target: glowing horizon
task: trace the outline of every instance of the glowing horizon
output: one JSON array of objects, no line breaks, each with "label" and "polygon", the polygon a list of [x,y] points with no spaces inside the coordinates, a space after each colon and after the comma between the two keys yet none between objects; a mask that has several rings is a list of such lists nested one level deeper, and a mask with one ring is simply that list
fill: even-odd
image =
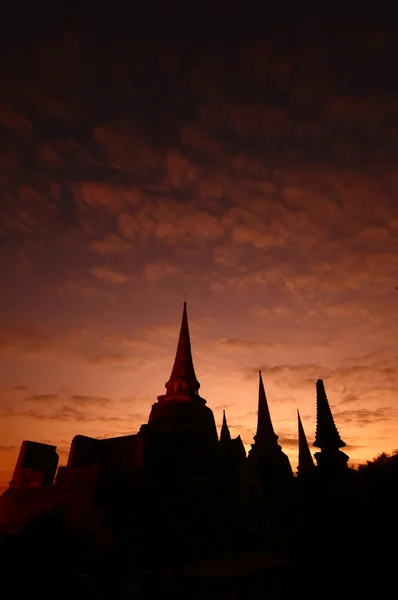
[{"label": "glowing horizon", "polygon": [[[315,365],[307,365],[307,372],[312,372],[314,379],[296,391],[293,397],[284,398],[279,379],[290,372],[290,381],[294,386],[294,366],[268,367],[259,362],[259,368],[248,366],[236,371],[231,379],[231,372],[221,381],[204,376],[200,378],[201,392],[214,414],[218,432],[221,428],[223,410],[225,409],[229,428],[233,437],[240,435],[247,453],[251,447],[257,424],[258,382],[258,370],[262,371],[266,389],[267,398],[275,431],[279,438],[278,442],[290,459],[294,471],[296,471],[298,449],[296,408],[300,408],[305,431],[312,455],[316,450],[311,447],[315,432],[316,416],[316,396],[315,383],[318,376],[314,372]],[[47,414],[42,410],[28,410],[24,415],[9,410],[7,418],[17,421],[23,430],[36,432],[39,437],[31,436],[26,439],[59,445],[60,467],[65,463],[73,435],[82,434],[100,438],[136,433],[141,425],[147,422],[151,405],[162,392],[161,386],[157,395],[120,398],[117,409],[108,397],[102,395],[72,394],[67,387],[60,388],[59,392],[27,395],[28,386],[15,385],[1,388],[16,395],[23,391],[25,402],[32,402],[40,407],[52,406],[53,412]],[[173,365],[180,323],[177,319],[175,326],[155,327],[149,335],[159,331],[168,338],[164,349],[155,347],[159,354],[149,364],[141,365],[144,372],[155,363],[158,369],[163,364],[166,382]],[[373,458],[372,444],[365,446],[350,443],[349,435],[345,433],[348,428],[344,426],[342,436],[347,445],[345,449],[350,455],[350,465]],[[43,430],[34,424],[35,420],[67,422],[67,426],[62,427],[64,440],[60,443],[48,436],[42,437]],[[205,342],[199,347],[198,360],[195,360],[195,340],[192,334],[191,317],[189,316],[192,349],[195,369],[204,370],[206,357],[215,351]],[[333,375],[327,375],[324,379],[333,414],[340,433],[339,416],[343,411],[336,409],[337,404],[330,400],[330,389],[335,393],[337,381],[333,382]],[[3,452],[14,459],[3,472],[10,480],[20,446],[3,445]],[[221,338],[216,341],[216,347],[227,348],[230,354],[234,346],[244,345],[244,341],[236,338]],[[203,380],[210,393],[214,389],[228,398],[228,402],[214,403],[204,389]],[[122,407],[134,400],[141,412],[122,417]],[[142,349],[144,343],[124,339],[124,344],[129,343]],[[204,324],[193,321],[193,330],[204,329]],[[104,361],[106,356],[112,362],[118,354],[100,355]],[[83,413],[81,405],[93,407],[91,412]],[[114,376],[121,378],[127,377],[123,370]],[[239,380],[239,401],[234,387]],[[67,400],[75,402],[75,406],[64,405]],[[303,365],[299,366],[298,372],[302,376]],[[282,410],[285,403],[289,405],[289,410]],[[364,419],[367,415],[366,410],[362,410]],[[158,384],[151,381],[150,388]],[[1,486],[7,487],[4,478]],[[101,408],[101,417],[97,415]],[[66,437],[70,431],[69,441]],[[98,389],[103,387],[102,382]]]}]

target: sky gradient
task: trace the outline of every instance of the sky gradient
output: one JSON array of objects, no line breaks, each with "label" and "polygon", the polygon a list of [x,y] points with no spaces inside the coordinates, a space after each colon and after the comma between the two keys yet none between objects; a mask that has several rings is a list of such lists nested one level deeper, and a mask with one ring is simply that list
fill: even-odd
[{"label": "sky gradient", "polygon": [[138,36],[103,26],[105,22],[66,21],[64,26],[29,35],[21,33],[2,39],[0,94],[0,489],[9,482],[21,442],[26,439],[57,444],[63,465],[74,434],[107,437],[131,434],[147,421],[152,403],[163,393],[173,365],[185,291],[187,296],[194,364],[202,393],[220,426],[224,408],[232,434],[241,436],[248,450],[256,428],[258,369],[262,370],[274,428],[295,470],[297,462],[297,407],[310,443],[315,433],[315,381],[323,378],[337,426],[353,464],[398,447],[397,365],[398,239],[398,86],[394,68],[396,27],[379,21],[303,19],[290,22],[277,19],[266,31],[226,35],[160,35],[157,31]]}]

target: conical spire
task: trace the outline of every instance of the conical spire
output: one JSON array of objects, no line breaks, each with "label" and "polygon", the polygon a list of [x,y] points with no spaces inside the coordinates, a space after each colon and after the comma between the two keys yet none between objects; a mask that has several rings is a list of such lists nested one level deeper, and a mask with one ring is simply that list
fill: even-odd
[{"label": "conical spire", "polygon": [[231,441],[231,437],[226,418],[225,410],[223,410],[223,419],[221,431],[220,436],[220,442],[223,443]]},{"label": "conical spire", "polygon": [[200,387],[200,385],[196,377],[192,358],[190,338],[187,315],[187,304],[185,300],[184,305],[181,325],[176,355],[171,375],[169,380],[165,385],[167,391],[166,396],[176,396],[197,394]]},{"label": "conical spire", "polygon": [[258,407],[258,418],[256,435],[254,437],[257,443],[267,446],[279,446],[277,443],[278,437],[275,433],[273,428],[265,392],[261,371],[259,371],[259,384]]},{"label": "conical spire", "polygon": [[259,371],[258,421],[256,434],[254,437],[255,442],[252,446],[248,456],[249,462],[249,470],[265,485],[272,484],[278,480],[290,478],[293,474],[288,457],[283,452],[281,446],[277,443],[278,437],[274,431],[272,424],[265,392],[261,372]]},{"label": "conical spire", "polygon": [[297,411],[298,419],[298,445],[299,449],[298,456],[298,475],[307,475],[313,472],[315,467],[308,443],[306,438],[299,411]]},{"label": "conical spire", "polygon": [[335,424],[333,418],[325,390],[323,381],[319,378],[316,383],[317,399],[317,414],[316,437],[315,441],[313,445],[322,449],[329,450],[337,450],[347,445],[341,439]]}]

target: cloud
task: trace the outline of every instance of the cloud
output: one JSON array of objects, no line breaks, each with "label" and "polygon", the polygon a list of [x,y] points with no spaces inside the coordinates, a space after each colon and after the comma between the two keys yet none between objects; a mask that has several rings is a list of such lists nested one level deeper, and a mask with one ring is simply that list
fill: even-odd
[{"label": "cloud", "polygon": [[30,402],[41,403],[51,403],[58,399],[60,395],[56,394],[35,394],[28,397],[26,397],[23,399]]},{"label": "cloud", "polygon": [[79,297],[88,301],[99,300],[109,302],[115,298],[112,293],[106,290],[83,283],[72,281],[63,281],[55,286],[55,291],[59,294],[61,298],[66,298],[72,296]]},{"label": "cloud", "polygon": [[169,277],[179,271],[177,265],[165,259],[160,259],[147,264],[144,269],[143,274],[146,281],[152,286],[156,285],[161,280]]},{"label": "cloud", "polygon": [[70,398],[75,404],[85,406],[89,405],[96,406],[108,406],[113,402],[108,398],[101,397],[73,394]]},{"label": "cloud", "polygon": [[20,353],[28,355],[33,354],[39,354],[47,352],[51,346],[52,342],[51,338],[48,333],[40,330],[40,329],[33,326],[28,326],[14,327],[4,326],[0,328],[0,353],[7,354],[20,352]]},{"label": "cloud", "polygon": [[89,358],[88,363],[95,366],[103,366],[120,365],[133,362],[135,360],[134,357],[125,354],[117,353],[112,354],[103,354],[94,356]]},{"label": "cloud", "polygon": [[397,415],[397,410],[390,407],[381,407],[373,410],[364,408],[349,410],[334,410],[334,419],[345,424],[351,424],[360,427],[370,425],[381,422],[387,422],[396,417]]},{"label": "cloud", "polygon": [[89,249],[93,252],[103,255],[116,255],[123,254],[132,250],[131,242],[130,243],[119,236],[112,234],[110,234],[101,240],[94,241],[89,244]]},{"label": "cloud", "polygon": [[174,187],[178,189],[183,189],[194,186],[193,184],[200,184],[201,178],[203,174],[203,169],[197,165],[192,163],[175,149],[171,149],[167,153],[166,163],[169,180]]},{"label": "cloud", "polygon": [[285,447],[291,448],[295,450],[298,450],[298,441],[297,437],[291,436],[289,436],[285,434],[278,437],[278,444],[282,446],[282,448]]},{"label": "cloud", "polygon": [[228,410],[226,409],[230,408],[234,406],[234,403],[224,403],[226,404],[216,405],[218,406],[213,406],[212,410],[215,411]]},{"label": "cloud", "polygon": [[[113,402],[108,398],[96,396],[74,394],[67,397],[76,405],[85,406],[108,406]],[[46,394],[34,394],[30,396],[23,398],[23,400],[39,404],[48,404],[50,405],[59,400],[62,400],[64,397],[59,394],[50,393]]]},{"label": "cloud", "polygon": [[148,238],[155,238],[172,246],[180,243],[187,244],[197,243],[202,244],[223,238],[224,230],[217,217],[204,210],[199,209],[193,204],[185,204],[164,198],[156,201],[145,199],[132,211],[126,211],[117,216],[117,221],[121,235],[126,238],[133,241]]},{"label": "cloud", "polygon": [[117,284],[122,284],[127,282],[128,278],[126,274],[118,272],[109,268],[103,267],[95,267],[90,269],[90,273],[95,277],[100,280]]},{"label": "cloud", "polygon": [[266,348],[272,348],[273,345],[271,343],[255,341],[255,340],[236,338],[221,338],[215,342],[216,345],[221,347],[225,349],[250,350],[255,350],[260,351]]},{"label": "cloud", "polygon": [[87,422],[116,423],[125,423],[129,417],[127,416],[123,418],[107,415],[98,415],[98,413],[88,413],[68,405],[64,405],[51,412],[46,412],[46,413],[34,410],[19,411],[9,407],[4,410],[0,416],[2,418],[23,417],[29,417],[35,420],[69,422]]},{"label": "cloud", "polygon": [[260,230],[243,224],[232,227],[231,236],[234,242],[241,243],[248,243],[260,249],[265,249],[270,247],[283,245],[283,240],[272,234],[263,232]]},{"label": "cloud", "polygon": [[93,138],[105,153],[110,165],[116,169],[127,170],[132,173],[136,177],[138,181],[143,181],[158,173],[164,160],[164,157],[161,149],[150,141],[147,136],[139,133],[135,127],[132,127],[130,123],[117,123],[115,122],[96,126],[93,131]]},{"label": "cloud", "polygon": [[4,386],[0,387],[0,390],[5,391],[25,391],[29,388],[27,386],[21,385],[15,385],[13,386]]},{"label": "cloud", "polygon": [[14,452],[19,449],[18,448],[18,447],[14,445],[0,445],[0,452]]},{"label": "cloud", "polygon": [[284,307],[280,307],[276,306],[277,307],[269,308],[265,307],[258,309],[257,314],[262,317],[273,318],[290,319],[294,317],[294,314],[292,310]]}]

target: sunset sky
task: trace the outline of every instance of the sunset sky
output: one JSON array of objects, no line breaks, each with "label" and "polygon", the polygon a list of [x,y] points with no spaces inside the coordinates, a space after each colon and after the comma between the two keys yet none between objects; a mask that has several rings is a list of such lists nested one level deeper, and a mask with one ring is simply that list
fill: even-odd
[{"label": "sunset sky", "polygon": [[398,81],[396,75],[397,28],[380,19],[276,18],[262,29],[249,19],[227,21],[225,28],[148,29],[137,34],[101,13],[94,20],[72,18],[27,34],[26,26],[1,39],[0,68],[0,489],[8,485],[22,439],[56,444],[63,465],[74,434],[108,437],[135,433],[147,417],[171,372],[186,291],[194,362],[202,393],[220,426],[224,408],[232,435],[240,434],[248,450],[255,432],[259,368],[262,372],[274,427],[295,471],[297,463],[297,407],[310,443],[315,439],[315,380],[323,377],[336,423],[353,464],[398,447],[397,367],[398,363]]}]

